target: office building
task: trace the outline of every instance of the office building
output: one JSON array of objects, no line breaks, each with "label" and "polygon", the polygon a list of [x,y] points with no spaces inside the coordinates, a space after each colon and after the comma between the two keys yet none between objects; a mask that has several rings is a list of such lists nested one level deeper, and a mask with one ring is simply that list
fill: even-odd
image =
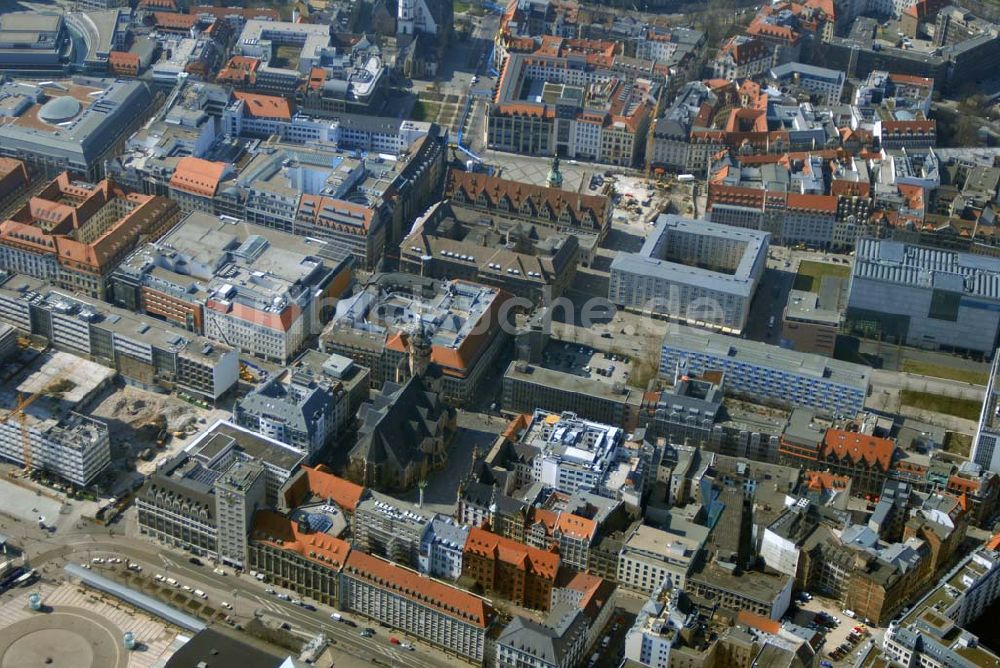
[{"label": "office building", "polygon": [[[320,452],[330,438],[346,421],[346,394],[341,394],[339,400],[345,404],[338,407],[338,400],[331,385],[303,371],[295,372],[288,371],[278,376],[272,376],[234,404],[233,412],[235,423],[290,445],[304,453],[310,461]],[[342,417],[338,424],[338,411]]]},{"label": "office building", "polygon": [[248,563],[247,548],[247,536],[250,532],[251,522],[255,512],[264,508],[266,489],[266,472],[262,463],[252,460],[234,462],[215,482],[214,494],[215,500],[215,515],[217,522],[218,560],[222,563],[238,568],[246,568]]},{"label": "office building", "polygon": [[766,233],[688,219],[670,214],[661,214],[639,253],[619,253],[612,262],[608,299],[619,307],[739,334],[746,325],[750,305],[765,267],[770,236]]},{"label": "office building", "polygon": [[301,519],[307,515],[317,513],[330,520],[330,526],[325,529],[325,533],[338,537],[353,529],[355,513],[361,501],[368,493],[367,489],[331,473],[325,466],[311,467],[304,465],[279,489],[277,510],[295,519]]},{"label": "office building", "polygon": [[616,579],[619,585],[634,591],[650,594],[662,587],[667,582],[679,589],[686,588],[689,577],[699,561],[709,532],[708,528],[693,523],[678,516],[671,516],[670,528],[665,530],[645,525],[638,525],[628,537],[621,551]]},{"label": "office building", "polygon": [[164,544],[218,560],[228,559],[234,563],[248,557],[246,540],[254,510],[277,505],[279,490],[303,461],[303,456],[285,445],[226,422],[217,421],[196,438],[183,452],[159,465],[136,495],[140,533]]},{"label": "office building", "polygon": [[970,460],[984,469],[997,473],[1000,473],[1000,439],[1000,376],[1000,355],[995,354],[991,367],[979,420],[974,437],[970,456]]},{"label": "office building", "polygon": [[[110,430],[104,422],[87,416],[89,409],[98,394],[111,383],[114,373],[98,364],[61,352],[51,352],[37,357],[0,389],[0,409],[8,418],[0,423],[0,457],[9,462],[58,477],[75,487],[85,487],[95,483],[111,464]],[[8,329],[5,338],[11,338],[15,331]],[[56,384],[66,387],[56,393]],[[25,407],[18,413],[18,406]],[[17,345],[11,340],[10,347]]]},{"label": "office building", "polygon": [[617,476],[626,457],[625,434],[621,428],[584,420],[569,412],[558,414],[536,409],[517,440],[521,446],[531,446],[536,453],[531,462],[531,479],[563,493],[571,494],[579,490],[588,491],[615,498],[625,482]]},{"label": "office building", "polygon": [[841,315],[839,310],[820,303],[821,295],[814,292],[794,290],[789,290],[788,301],[783,312],[780,337],[783,344],[798,352],[814,353],[833,358],[837,336],[840,328]]},{"label": "office building", "polygon": [[56,349],[87,357],[119,372],[131,383],[151,389],[178,390],[215,402],[238,382],[240,352],[226,345],[215,342],[151,317],[131,312],[93,299],[52,290],[41,280],[17,275],[0,277],[0,319],[22,331],[45,339]]},{"label": "office building", "polygon": [[848,330],[865,332],[868,336],[912,346],[950,351],[992,355],[997,346],[997,337],[1000,326],[1000,292],[996,278],[1000,271],[1000,260],[986,256],[927,247],[896,241],[865,238],[859,241],[852,273],[846,319]]},{"label": "office building", "polygon": [[422,216],[415,221],[409,235],[400,244],[400,270],[430,278],[447,279],[462,279],[498,288],[537,304],[560,296],[573,281],[579,254],[579,243],[575,235],[552,233],[550,228],[527,224],[495,214],[485,216],[480,212],[451,201],[443,201],[435,204]]},{"label": "office building", "polygon": [[582,378],[576,373],[570,373],[513,360],[508,366],[503,376],[503,393],[502,404],[506,410],[530,412],[537,408],[550,411],[563,410],[575,413],[582,418],[628,429],[635,428],[642,400],[642,391],[620,383],[606,382],[603,377]]},{"label": "office building", "polygon": [[537,549],[497,535],[476,526],[469,530],[468,539],[465,545],[462,566],[462,575],[473,580],[486,590],[501,598],[509,600],[518,605],[541,610],[549,610],[551,603],[552,590],[555,584],[561,560],[560,556],[554,552]]},{"label": "office building", "polygon": [[357,503],[354,513],[354,547],[370,554],[382,557],[411,568],[419,568],[423,538],[428,527],[436,517],[435,513],[377,492],[370,492]]},{"label": "office building", "polygon": [[[444,193],[446,197],[462,206],[493,215],[502,215],[530,224],[554,228],[559,232],[595,237],[602,241],[610,228],[614,208],[610,199],[604,195],[578,194],[552,187],[538,186],[480,173],[449,169],[445,178]],[[588,246],[581,238],[581,246]]]},{"label": "office building", "polygon": [[427,525],[420,542],[419,571],[423,574],[455,581],[461,576],[464,550],[470,527],[457,523],[454,519],[438,514]]},{"label": "office building", "polygon": [[64,15],[60,13],[18,12],[12,11],[0,16],[0,68],[12,70],[61,70],[63,66],[62,54],[69,36]]},{"label": "office building", "polygon": [[104,161],[120,150],[129,134],[141,125],[153,109],[153,95],[146,83],[136,80],[115,80],[78,77],[68,81],[46,82],[45,86],[19,82],[6,82],[0,86],[0,100],[6,108],[14,110],[8,122],[0,126],[0,155],[19,159],[50,177],[66,170],[93,183],[104,176]]},{"label": "office building", "polygon": [[405,274],[375,274],[364,288],[338,304],[335,316],[320,337],[321,349],[348,357],[371,369],[371,382],[375,389],[387,381],[402,383],[406,378],[428,374],[433,377],[444,400],[451,404],[463,404],[475,395],[487,370],[492,368],[509,335],[510,328],[500,318],[512,316],[504,305],[511,296],[502,290],[457,280],[441,282]]},{"label": "office building", "polygon": [[121,266],[112,278],[115,304],[155,315],[209,338],[241,349],[246,353],[286,365],[313,335],[318,334],[327,314],[333,311],[333,303],[349,286],[352,280],[351,259],[343,250],[320,241],[295,236],[248,223],[197,212],[189,215],[160,240],[139,248]]},{"label": "office building", "polygon": [[298,594],[323,604],[339,607],[339,589],[340,571],[351,550],[350,544],[330,534],[327,528],[328,520],[322,515],[311,514],[306,521],[296,520],[269,510],[260,510],[254,517],[248,541],[248,567],[264,574],[273,585],[293,590]]},{"label": "office building", "polygon": [[476,663],[483,662],[488,630],[494,621],[492,608],[487,601],[462,590],[422,576],[415,571],[395,565],[355,549],[350,553],[341,572],[340,589],[340,608],[351,611],[415,636],[458,657]]},{"label": "office building", "polygon": [[102,300],[108,296],[110,275],[140,241],[159,238],[180,219],[181,212],[175,203],[163,197],[124,192],[106,179],[94,185],[72,179],[69,171],[63,173],[39,190],[21,207],[0,223],[0,263],[8,270],[44,279],[56,287],[83,293]]},{"label": "office building", "polygon": [[822,411],[852,416],[862,409],[869,390],[870,369],[862,365],[844,362],[806,353],[800,353],[761,343],[703,331],[682,325],[670,324],[663,342],[660,363],[660,374],[669,377],[687,374],[701,376],[710,371],[725,372],[725,391],[729,394],[746,397],[754,401],[813,408]]},{"label": "office building", "polygon": [[730,569],[714,564],[705,565],[700,571],[690,574],[686,591],[697,599],[711,601],[722,609],[737,613],[744,611],[772,620],[781,620],[790,606],[794,577],[784,574],[777,575],[754,571],[744,571],[737,574]]},{"label": "office building", "polygon": [[687,615],[679,606],[681,591],[670,583],[665,582],[661,587],[657,587],[640,610],[633,625],[626,631],[624,651],[624,657],[626,661],[653,668],[668,668],[671,664],[671,652],[675,645],[679,645],[679,633],[688,626]]},{"label": "office building", "polygon": [[803,92],[816,97],[820,104],[836,105],[840,103],[846,77],[843,71],[796,62],[789,62],[770,69],[769,78],[783,87],[787,88],[792,92]]}]

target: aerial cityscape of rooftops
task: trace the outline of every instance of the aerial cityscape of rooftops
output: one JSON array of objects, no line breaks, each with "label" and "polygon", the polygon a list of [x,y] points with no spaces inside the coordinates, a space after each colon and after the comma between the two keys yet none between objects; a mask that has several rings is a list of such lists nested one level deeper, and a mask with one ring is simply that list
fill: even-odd
[{"label": "aerial cityscape of rooftops", "polygon": [[386,0],[0,0],[0,666],[71,668],[445,668],[1000,668],[1000,443],[1000,3],[991,0]]}]

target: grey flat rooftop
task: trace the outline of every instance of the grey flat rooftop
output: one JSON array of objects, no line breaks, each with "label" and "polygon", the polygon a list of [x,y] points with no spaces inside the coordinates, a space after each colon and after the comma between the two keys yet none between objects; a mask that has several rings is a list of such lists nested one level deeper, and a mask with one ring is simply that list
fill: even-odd
[{"label": "grey flat rooftop", "polygon": [[[584,377],[571,373],[546,368],[540,365],[520,363],[516,361],[512,361],[505,372],[504,377],[562,390],[574,392],[612,401],[627,402],[636,396],[642,394],[637,390],[627,387],[621,392],[615,391],[614,384],[597,379]],[[638,399],[634,399],[634,403],[638,403]]]},{"label": "grey flat rooftop", "polygon": [[819,304],[819,295],[811,292],[796,290],[791,290],[788,297],[786,317],[797,320],[801,320],[837,326],[841,320],[839,311],[821,308]]},{"label": "grey flat rooftop", "polygon": [[1000,299],[1000,259],[986,256],[907,244],[897,241],[865,238],[858,241],[853,274],[854,278],[880,281],[929,289],[939,289],[992,299]]},{"label": "grey flat rooftop", "polygon": [[797,62],[789,62],[770,69],[770,76],[776,79],[780,79],[797,73],[815,79],[824,79],[835,82],[844,80],[844,73],[840,71]]},{"label": "grey flat rooftop", "polygon": [[671,323],[664,339],[664,346],[685,351],[738,361],[751,365],[785,371],[792,374],[815,378],[865,391],[869,387],[870,368],[866,366],[837,360],[814,354],[797,352],[759,342],[708,332],[704,330]]},{"label": "grey flat rooftop", "polygon": [[[638,253],[619,253],[612,262],[611,270],[651,276],[659,279],[682,283],[694,284],[702,288],[749,297],[753,294],[757,282],[752,272],[760,257],[766,254],[770,235],[764,232],[680,217],[672,214],[661,214],[642,247]],[[660,258],[669,250],[671,232],[708,237],[714,237],[744,244],[742,257],[731,274]]]},{"label": "grey flat rooftop", "polygon": [[303,454],[280,442],[227,422],[220,420],[213,424],[185,449],[188,454],[212,460],[226,447],[233,444],[248,455],[283,470],[292,471],[304,458]]}]

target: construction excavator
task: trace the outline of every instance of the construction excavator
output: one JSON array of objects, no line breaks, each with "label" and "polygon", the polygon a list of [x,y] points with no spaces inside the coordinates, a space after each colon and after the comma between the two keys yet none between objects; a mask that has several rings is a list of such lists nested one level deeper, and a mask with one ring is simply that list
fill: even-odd
[{"label": "construction excavator", "polygon": [[5,415],[0,418],[0,423],[6,423],[14,419],[18,421],[20,429],[20,434],[22,446],[23,465],[24,475],[30,474],[32,459],[29,430],[26,418],[25,411],[30,405],[44,394],[43,392],[35,392],[29,396],[19,393],[18,400],[16,408],[10,411]]}]

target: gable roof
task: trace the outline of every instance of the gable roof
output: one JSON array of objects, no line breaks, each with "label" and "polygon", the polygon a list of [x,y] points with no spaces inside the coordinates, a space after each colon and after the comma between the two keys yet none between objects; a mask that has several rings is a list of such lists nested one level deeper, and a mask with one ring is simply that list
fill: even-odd
[{"label": "gable roof", "polygon": [[465,548],[465,554],[473,554],[509,564],[527,572],[532,573],[551,580],[555,580],[561,560],[558,554],[537,549],[477,527],[471,527]]},{"label": "gable roof", "polygon": [[268,510],[261,510],[254,515],[251,533],[251,539],[285,551],[296,553],[308,560],[338,571],[347,559],[352,547],[347,542],[325,533],[315,532],[304,532],[299,529],[298,522],[276,512]]},{"label": "gable roof", "polygon": [[207,197],[213,197],[226,170],[227,165],[223,163],[210,161],[190,156],[186,156],[180,159],[170,180],[170,187],[190,193]]},{"label": "gable roof", "polygon": [[370,582],[397,595],[435,609],[444,614],[480,628],[485,628],[493,611],[484,599],[457,588],[423,576],[416,572],[356,550],[348,556],[344,571],[347,575]]},{"label": "gable roof", "polygon": [[882,470],[887,471],[890,467],[895,449],[895,445],[892,440],[863,434],[836,429],[828,429],[824,436],[821,457],[825,458],[832,456],[839,460],[847,459],[853,462],[862,461],[870,466],[877,464]]},{"label": "gable roof", "polygon": [[322,465],[315,467],[302,466],[302,472],[285,491],[285,501],[292,508],[302,504],[309,496],[331,500],[337,505],[344,509],[354,511],[365,494],[366,488],[333,474]]}]

